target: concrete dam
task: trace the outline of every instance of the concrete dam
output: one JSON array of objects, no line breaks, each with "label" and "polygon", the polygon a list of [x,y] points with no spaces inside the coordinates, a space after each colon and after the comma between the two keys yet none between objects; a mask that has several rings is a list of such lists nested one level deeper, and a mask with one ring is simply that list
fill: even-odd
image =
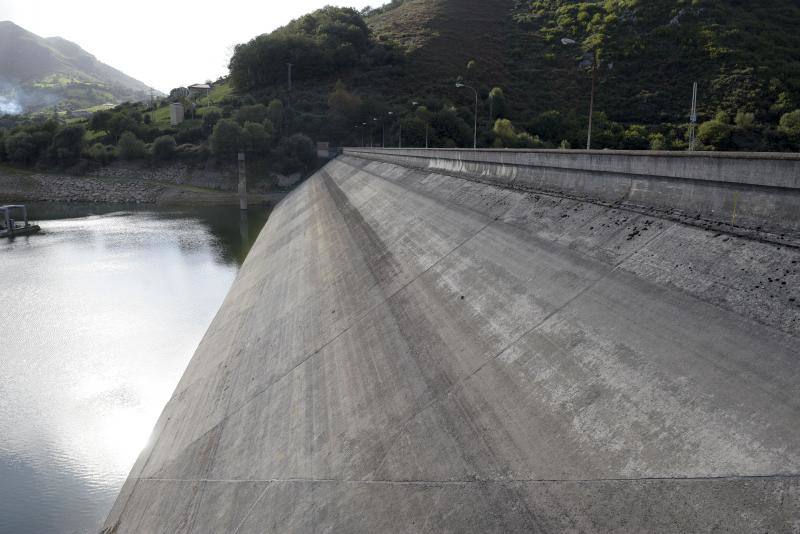
[{"label": "concrete dam", "polygon": [[165,409],[107,519],[104,532],[572,532],[657,531],[797,532],[800,528],[800,155],[558,151],[347,149],[277,205]]}]

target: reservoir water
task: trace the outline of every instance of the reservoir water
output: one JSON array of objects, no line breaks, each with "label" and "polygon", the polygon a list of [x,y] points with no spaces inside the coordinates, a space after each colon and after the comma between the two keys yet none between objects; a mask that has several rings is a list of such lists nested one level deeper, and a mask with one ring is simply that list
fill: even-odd
[{"label": "reservoir water", "polygon": [[173,209],[132,209],[128,206],[28,204],[30,216],[44,229],[42,235],[0,241],[0,534],[97,532],[156,420],[233,281],[239,266],[268,216],[265,209],[252,209],[244,216],[235,208]]}]

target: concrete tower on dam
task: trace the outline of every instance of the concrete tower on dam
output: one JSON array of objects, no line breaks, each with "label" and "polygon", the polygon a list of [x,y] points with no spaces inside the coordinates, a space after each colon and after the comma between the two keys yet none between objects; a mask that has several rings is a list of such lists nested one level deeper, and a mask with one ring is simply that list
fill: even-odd
[{"label": "concrete tower on dam", "polygon": [[775,155],[528,151],[387,150],[351,149],[307,180],[277,206],[175,391],[107,519],[105,532],[531,532],[660,531],[796,532],[800,526],[800,157]]}]

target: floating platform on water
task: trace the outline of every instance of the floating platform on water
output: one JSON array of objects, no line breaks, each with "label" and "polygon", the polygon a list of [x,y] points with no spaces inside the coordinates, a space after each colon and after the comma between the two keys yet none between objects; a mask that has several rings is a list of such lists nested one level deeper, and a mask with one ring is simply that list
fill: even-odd
[{"label": "floating platform on water", "polygon": [[[29,223],[27,215],[27,208],[23,205],[7,205],[5,206],[0,206],[0,238],[7,237],[12,237],[30,235],[37,233],[41,230],[40,226]],[[21,211],[23,217],[23,221],[21,224],[10,216],[16,211]]]}]

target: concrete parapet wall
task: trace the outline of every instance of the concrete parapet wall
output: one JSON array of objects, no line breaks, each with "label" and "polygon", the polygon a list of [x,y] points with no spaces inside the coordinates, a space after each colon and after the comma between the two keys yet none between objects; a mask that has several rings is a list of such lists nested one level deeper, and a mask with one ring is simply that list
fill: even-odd
[{"label": "concrete parapet wall", "polygon": [[707,153],[631,151],[496,150],[414,149],[347,148],[344,154],[480,180],[486,183],[523,189],[558,193],[589,200],[596,200],[626,206],[640,206],[714,222],[723,227],[757,229],[779,234],[800,232],[800,155],[789,154],[741,153]]}]

